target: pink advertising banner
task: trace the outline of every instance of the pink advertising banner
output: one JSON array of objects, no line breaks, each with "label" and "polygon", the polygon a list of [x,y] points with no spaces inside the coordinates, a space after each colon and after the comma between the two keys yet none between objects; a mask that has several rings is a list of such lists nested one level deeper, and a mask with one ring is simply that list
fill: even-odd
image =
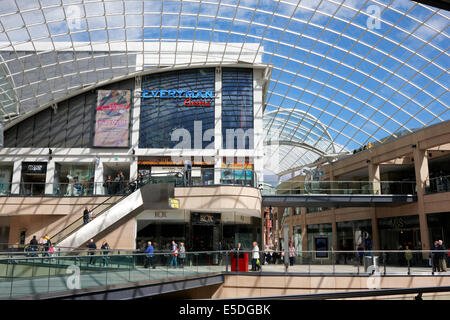
[{"label": "pink advertising banner", "polygon": [[98,95],[96,111],[96,119],[94,141],[94,147],[128,147],[129,143],[129,132],[130,112],[131,90],[98,90]]}]

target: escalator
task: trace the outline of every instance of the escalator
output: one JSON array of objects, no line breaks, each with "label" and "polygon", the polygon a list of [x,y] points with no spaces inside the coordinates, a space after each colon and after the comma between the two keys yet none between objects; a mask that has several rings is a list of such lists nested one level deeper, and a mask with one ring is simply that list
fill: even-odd
[{"label": "escalator", "polygon": [[132,218],[144,210],[164,210],[171,209],[170,203],[170,199],[174,197],[174,187],[184,185],[183,177],[177,175],[169,176],[146,176],[137,190],[131,191],[128,187],[120,198],[111,203],[115,196],[111,196],[93,209],[93,213],[94,219],[85,225],[82,217],[81,217],[49,238],[56,248],[63,248],[70,251],[80,247],[93,238],[94,238],[107,229],[113,228],[118,224],[124,223],[128,219]]}]

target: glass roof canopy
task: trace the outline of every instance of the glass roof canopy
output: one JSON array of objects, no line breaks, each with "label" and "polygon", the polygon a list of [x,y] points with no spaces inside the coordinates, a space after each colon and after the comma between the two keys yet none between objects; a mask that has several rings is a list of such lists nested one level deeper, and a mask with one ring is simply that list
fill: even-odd
[{"label": "glass roof canopy", "polygon": [[[271,65],[272,70],[265,102],[264,128],[270,136],[279,135],[281,167],[279,172],[286,172],[311,162],[324,155],[345,153],[363,145],[450,119],[449,70],[449,12],[408,0],[302,0],[298,1],[258,0],[133,1],[113,0],[97,1],[81,0],[0,0],[0,111],[7,121],[83,88],[136,73],[145,69],[170,66],[164,59],[167,54],[183,54],[187,65],[200,63],[193,58],[196,43],[205,45],[204,62],[216,61],[230,50],[235,52],[235,62],[244,61]],[[223,44],[223,52],[210,50],[211,44]],[[174,43],[172,50],[162,50],[160,43]],[[242,57],[244,47],[254,52],[253,56]],[[146,59],[146,45],[152,45],[152,55]],[[34,48],[34,52],[23,50],[24,46]],[[177,65],[176,57],[170,64]]]}]

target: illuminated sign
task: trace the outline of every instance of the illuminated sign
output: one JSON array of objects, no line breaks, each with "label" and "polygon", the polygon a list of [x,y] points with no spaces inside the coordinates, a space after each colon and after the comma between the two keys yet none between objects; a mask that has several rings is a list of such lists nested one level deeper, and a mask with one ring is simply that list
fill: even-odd
[{"label": "illuminated sign", "polygon": [[172,98],[177,99],[178,98],[184,99],[184,106],[195,106],[199,105],[204,106],[211,106],[211,102],[206,99],[213,99],[214,97],[213,91],[209,91],[205,90],[201,91],[190,90],[166,89],[146,89],[142,91],[142,98],[159,98],[168,99]]}]

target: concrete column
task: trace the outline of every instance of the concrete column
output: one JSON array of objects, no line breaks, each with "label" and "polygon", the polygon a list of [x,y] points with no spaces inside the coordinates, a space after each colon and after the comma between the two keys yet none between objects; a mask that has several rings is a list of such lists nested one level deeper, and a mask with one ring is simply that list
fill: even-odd
[{"label": "concrete column", "polygon": [[[426,150],[420,150],[418,144],[416,144],[416,148],[413,148],[414,163],[416,180],[417,196],[418,201],[417,204],[419,216],[420,230],[421,236],[422,250],[430,250],[429,228],[428,230],[427,218],[425,213],[424,202],[424,196],[426,189],[429,185],[429,177],[428,160],[426,156]],[[428,257],[424,254],[424,258]]]},{"label": "concrete column", "polygon": [[214,169],[215,167],[214,180],[214,184],[220,184],[221,178],[222,160],[222,156],[220,155],[220,151],[222,148],[222,94],[222,70],[220,67],[216,67],[215,74],[215,116],[214,139],[215,158],[215,162]]},{"label": "concrete column", "polygon": [[97,158],[96,160],[95,167],[94,186],[95,186],[94,193],[94,194],[99,195],[103,195],[105,194],[105,190],[103,186],[104,179],[103,168],[103,164],[102,160]]},{"label": "concrete column", "polygon": [[141,85],[141,77],[137,76],[135,79],[135,88],[133,96],[133,107],[131,117],[132,128],[131,131],[131,148],[136,150],[139,146],[139,140],[140,120],[140,116],[141,94],[142,90]]},{"label": "concrete column", "polygon": [[371,208],[371,215],[372,235],[372,244],[373,250],[380,250],[379,230],[378,228],[377,215],[376,208]]},{"label": "concrete column", "polygon": [[336,251],[337,249],[338,251],[338,239],[337,230],[336,217],[335,208],[332,208],[332,212],[333,216],[332,221],[332,249]]},{"label": "concrete column", "polygon": [[302,225],[301,223],[302,229],[302,251],[306,251],[308,250],[307,233],[306,213],[306,208],[302,206],[301,211],[301,217]]},{"label": "concrete column", "polygon": [[55,167],[55,161],[52,159],[47,162],[47,166],[46,179],[45,184],[46,182],[45,189],[45,194],[48,195],[52,195],[54,190]]},{"label": "concrete column", "polygon": [[134,157],[130,162],[130,182],[133,179],[137,179],[138,173],[138,162],[136,157]]},{"label": "concrete column", "polygon": [[22,165],[22,160],[18,160],[14,161],[13,169],[12,178],[11,194],[19,194],[20,192],[21,175]]},{"label": "concrete column", "polygon": [[375,194],[381,194],[380,165],[378,164],[374,164],[372,161],[368,163],[369,179],[369,180],[372,184],[373,192]]},{"label": "concrete column", "polygon": [[254,118],[253,135],[254,141],[253,145],[254,151],[253,150],[254,158],[254,169],[256,173],[257,177],[257,183],[262,185],[263,181],[264,163],[263,157],[264,149],[264,139],[263,116],[263,93],[262,89],[263,85],[263,70],[253,69],[253,114]]}]

